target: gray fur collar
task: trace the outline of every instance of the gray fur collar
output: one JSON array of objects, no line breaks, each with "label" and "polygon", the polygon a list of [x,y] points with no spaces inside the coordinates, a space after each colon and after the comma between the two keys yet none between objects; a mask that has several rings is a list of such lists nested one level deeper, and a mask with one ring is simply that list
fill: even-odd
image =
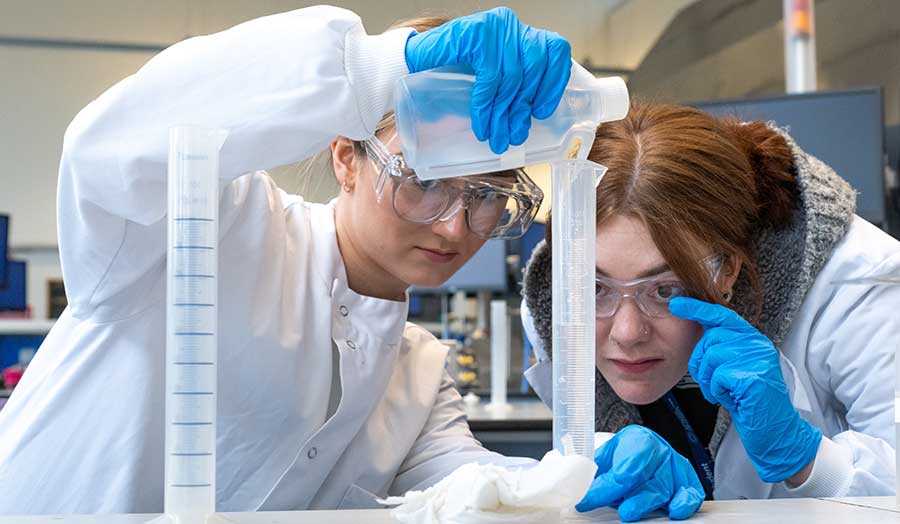
[{"label": "gray fur collar", "polygon": [[[794,217],[788,227],[762,229],[755,235],[754,248],[759,265],[759,275],[763,290],[763,308],[760,314],[759,329],[779,347],[816,276],[827,261],[836,244],[845,234],[855,211],[856,192],[827,165],[800,149],[786,131],[771,124],[786,139],[792,150],[800,196]],[[522,294],[533,317],[535,329],[547,353],[552,359],[551,348],[551,252],[546,242],[541,242],[532,255],[526,268]],[[596,377],[596,430],[614,432],[630,424],[641,424],[641,418],[636,407],[620,399],[598,371]],[[750,313],[749,282],[743,273],[735,284],[733,309],[746,316]],[[727,412],[721,407],[710,447],[714,457],[731,421]]]}]

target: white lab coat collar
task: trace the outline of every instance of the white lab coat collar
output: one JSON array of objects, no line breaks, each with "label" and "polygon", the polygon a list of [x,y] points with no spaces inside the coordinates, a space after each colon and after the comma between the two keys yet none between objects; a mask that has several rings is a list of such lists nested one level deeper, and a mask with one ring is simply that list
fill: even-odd
[{"label": "white lab coat collar", "polygon": [[325,284],[331,289],[332,305],[338,310],[334,312],[340,314],[342,305],[357,318],[372,319],[385,319],[385,321],[366,322],[365,328],[369,335],[384,342],[384,345],[394,345],[399,341],[404,329],[408,306],[408,292],[404,301],[395,301],[362,295],[349,288],[347,273],[337,242],[335,219],[335,206],[337,199],[333,199],[327,205],[321,206],[309,205],[310,221],[312,232],[313,248],[319,253],[320,267],[327,272],[323,277],[327,279]]}]

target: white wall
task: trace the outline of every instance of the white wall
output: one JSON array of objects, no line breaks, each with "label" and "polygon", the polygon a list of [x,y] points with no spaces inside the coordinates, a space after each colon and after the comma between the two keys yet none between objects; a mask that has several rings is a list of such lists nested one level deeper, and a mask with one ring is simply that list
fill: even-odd
[{"label": "white wall", "polygon": [[635,69],[640,63],[646,54],[653,46],[660,35],[679,11],[697,0],[632,0],[622,3],[609,11],[609,15],[605,18],[601,30],[594,31],[594,38],[588,45],[588,55],[600,63],[610,66],[617,66],[624,69]]},{"label": "white wall", "polygon": [[0,47],[0,68],[3,78],[0,88],[0,153],[2,189],[0,193],[0,213],[11,213],[12,221],[10,244],[17,246],[56,246],[56,224],[55,203],[57,171],[64,130],[76,113],[105,89],[144,63],[151,55],[143,53],[120,53],[62,49],[58,50]]}]

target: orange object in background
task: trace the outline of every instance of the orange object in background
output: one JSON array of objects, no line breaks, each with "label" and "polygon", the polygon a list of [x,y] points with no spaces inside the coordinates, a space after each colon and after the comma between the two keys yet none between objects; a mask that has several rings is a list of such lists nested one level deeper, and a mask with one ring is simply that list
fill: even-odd
[{"label": "orange object in background", "polygon": [[796,36],[809,36],[813,33],[812,14],[810,7],[810,0],[793,0],[791,12],[790,29]]}]

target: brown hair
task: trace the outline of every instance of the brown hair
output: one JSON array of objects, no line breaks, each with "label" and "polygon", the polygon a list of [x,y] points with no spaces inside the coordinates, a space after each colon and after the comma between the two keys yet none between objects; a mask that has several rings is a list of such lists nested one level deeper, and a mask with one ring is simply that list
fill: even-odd
[{"label": "brown hair", "polygon": [[700,261],[709,251],[740,260],[753,294],[748,303],[755,305],[753,318],[758,314],[762,296],[752,249],[753,233],[762,227],[781,227],[790,220],[798,196],[790,148],[782,136],[762,122],[742,122],[735,118],[716,118],[691,107],[650,103],[633,103],[626,119],[600,125],[588,159],[609,168],[597,190],[597,225],[615,215],[630,214],[643,222],[666,261],[694,296],[722,305],[722,297]]}]

